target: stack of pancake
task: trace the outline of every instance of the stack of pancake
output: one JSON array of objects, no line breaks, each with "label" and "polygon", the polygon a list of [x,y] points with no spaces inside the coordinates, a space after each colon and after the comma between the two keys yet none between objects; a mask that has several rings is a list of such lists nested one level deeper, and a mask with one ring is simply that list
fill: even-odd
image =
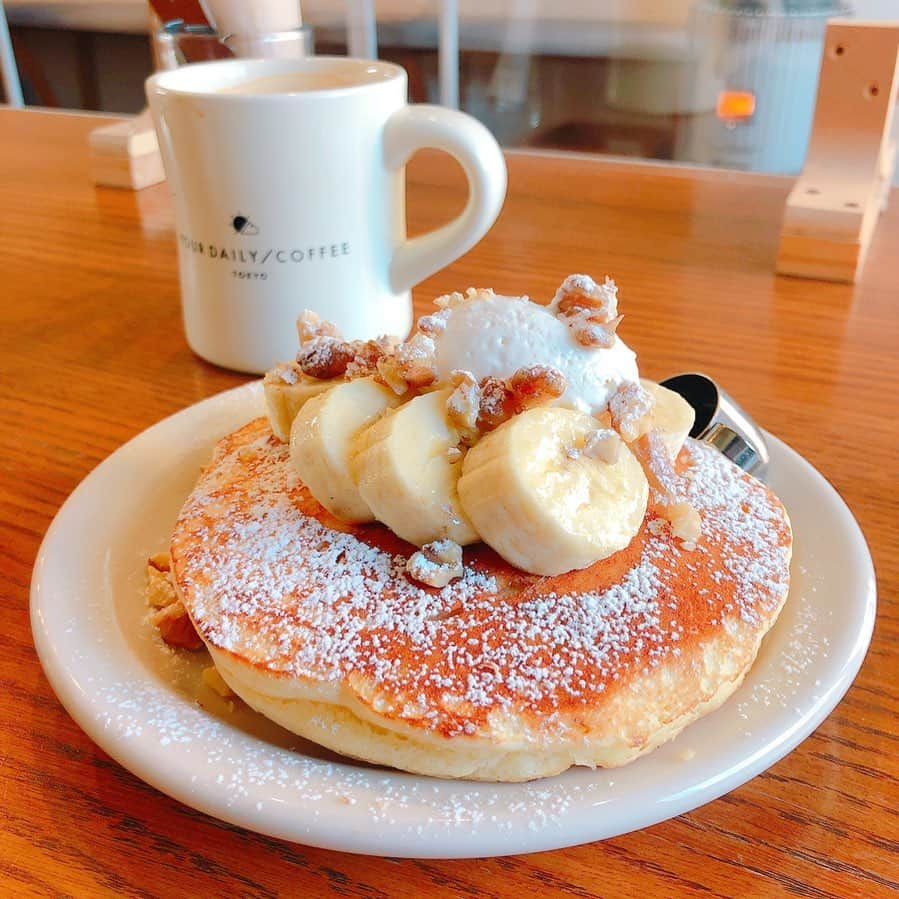
[{"label": "stack of pancake", "polygon": [[687,724],[720,705],[738,687],[787,597],[792,537],[787,513],[772,492],[707,446],[688,439],[677,461],[686,498],[702,515],[702,535],[691,550],[675,538],[661,511],[651,501],[640,531],[627,548],[583,570],[546,578],[517,571],[483,544],[466,549],[463,577],[438,590],[414,583],[403,572],[411,548],[379,523],[351,527],[328,514],[300,481],[289,463],[288,447],[273,436],[267,420],[258,419],[223,439],[180,514],[172,540],[172,571],[177,590],[224,680],[253,708],[292,731],[347,756],[426,775],[496,781],[519,781],[558,773],[573,765],[620,766],[675,736]]}]

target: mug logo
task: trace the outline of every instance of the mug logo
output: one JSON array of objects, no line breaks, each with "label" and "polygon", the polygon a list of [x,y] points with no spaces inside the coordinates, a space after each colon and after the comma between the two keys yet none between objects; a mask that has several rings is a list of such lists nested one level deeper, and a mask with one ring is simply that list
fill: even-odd
[{"label": "mug logo", "polygon": [[241,214],[237,214],[232,219],[231,224],[235,232],[243,236],[254,236],[259,234],[259,228],[249,218]]}]

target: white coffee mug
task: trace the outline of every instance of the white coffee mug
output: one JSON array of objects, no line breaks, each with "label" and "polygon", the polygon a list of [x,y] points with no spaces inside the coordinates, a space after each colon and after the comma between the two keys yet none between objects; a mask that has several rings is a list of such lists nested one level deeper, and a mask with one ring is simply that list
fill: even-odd
[{"label": "white coffee mug", "polygon": [[[406,104],[406,72],[397,66],[377,61],[317,57],[304,60],[231,60],[193,65],[151,76],[146,88],[174,201],[184,322],[188,343],[201,357],[225,367],[258,373],[297,353],[296,317],[306,307],[335,322],[348,338],[369,338],[385,333],[406,336],[412,324],[411,287],[472,248],[494,222],[504,199],[507,171],[496,139],[478,122],[463,113],[434,106]],[[404,166],[415,151],[427,147],[442,149],[457,159],[468,177],[469,197],[463,213],[451,223],[411,240],[406,238]]]}]

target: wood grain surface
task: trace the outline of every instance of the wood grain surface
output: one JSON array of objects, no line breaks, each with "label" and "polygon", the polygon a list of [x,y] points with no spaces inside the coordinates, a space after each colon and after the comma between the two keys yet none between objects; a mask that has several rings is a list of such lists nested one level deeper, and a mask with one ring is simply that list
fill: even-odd
[{"label": "wood grain surface", "polygon": [[[626,315],[623,332],[649,377],[697,367],[722,380],[765,426],[786,440],[828,477],[853,509],[870,543],[879,577],[880,608],[873,646],[855,686],[819,730],[771,770],[718,801],[644,831],[568,850],[474,861],[419,861],[358,857],[284,843],[219,823],[155,791],[108,759],[58,705],[36,658],[28,622],[28,589],[38,545],[57,508],[82,478],[117,446],[168,414],[247,379],[203,363],[188,350],[181,331],[172,214],[165,184],[139,193],[93,188],[88,181],[87,133],[100,119],[3,110],[0,114],[0,245],[3,279],[0,325],[0,549],[3,583],[0,667],[0,892],[5,895],[202,895],[480,896],[526,895],[879,896],[899,891],[899,600],[899,517],[896,506],[899,429],[899,201],[883,216],[861,282],[854,287],[774,277],[773,266],[788,180],[541,155],[510,155],[509,196],[499,222],[479,247],[416,290],[418,307],[441,292],[474,284],[546,298],[571,270],[615,275]],[[461,174],[441,156],[423,156],[411,167],[408,216],[414,229],[429,228],[454,214],[465,197]]]}]

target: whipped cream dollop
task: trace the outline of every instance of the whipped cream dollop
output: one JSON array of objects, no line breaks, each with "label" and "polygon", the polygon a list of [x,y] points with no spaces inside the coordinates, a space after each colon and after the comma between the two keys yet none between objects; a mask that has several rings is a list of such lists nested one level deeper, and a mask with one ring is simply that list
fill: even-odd
[{"label": "whipped cream dollop", "polygon": [[522,367],[545,364],[561,372],[566,377],[567,389],[555,404],[594,414],[605,409],[609,400],[623,381],[637,381],[639,376],[635,353],[617,337],[609,349],[583,346],[575,339],[569,326],[548,307],[537,304],[524,297],[507,297],[483,290],[470,292],[465,300],[449,304],[432,318],[440,323],[434,334],[437,373],[440,380],[448,379],[454,370],[470,371],[477,379],[489,376],[506,378]]}]

